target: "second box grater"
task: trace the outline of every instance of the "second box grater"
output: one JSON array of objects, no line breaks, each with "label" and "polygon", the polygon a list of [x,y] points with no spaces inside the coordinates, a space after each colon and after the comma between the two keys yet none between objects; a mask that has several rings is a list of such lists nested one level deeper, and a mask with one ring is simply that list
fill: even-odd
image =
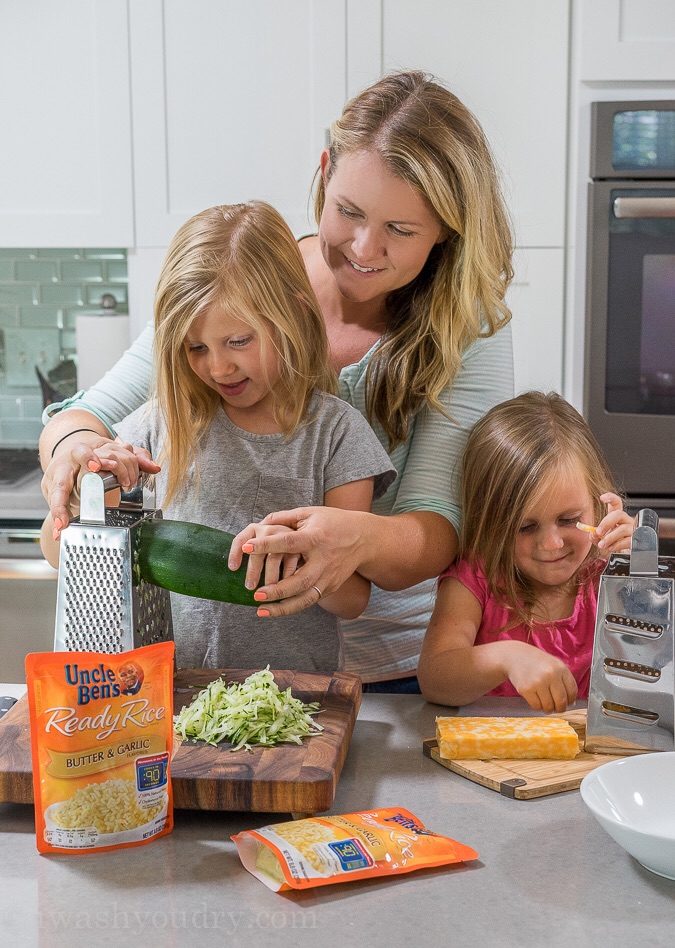
[{"label": "second box grater", "polygon": [[589,693],[585,749],[589,752],[626,754],[675,749],[674,724],[675,699],[673,622],[675,601],[675,558],[658,556],[658,518],[654,510],[641,510],[632,539],[630,555],[612,554],[600,580]]},{"label": "second box grater", "polygon": [[142,580],[134,567],[139,525],[148,518],[161,518],[161,511],[155,508],[154,492],[143,479],[130,493],[122,493],[119,507],[105,508],[105,492],[117,486],[114,476],[86,473],[80,484],[80,514],[61,534],[54,647],[55,651],[90,651],[117,653],[173,638],[169,592]]}]

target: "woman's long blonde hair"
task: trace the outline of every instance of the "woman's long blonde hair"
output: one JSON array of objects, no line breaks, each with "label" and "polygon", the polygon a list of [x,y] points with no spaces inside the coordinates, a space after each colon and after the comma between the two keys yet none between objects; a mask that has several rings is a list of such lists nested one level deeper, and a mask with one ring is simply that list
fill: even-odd
[{"label": "woman's long blonde hair", "polygon": [[211,207],[190,218],[174,235],[161,271],[155,299],[155,361],[157,398],[166,428],[166,444],[160,460],[168,465],[168,482],[164,503],[169,503],[183,482],[202,435],[222,404],[222,398],[195,375],[188,363],[185,340],[193,321],[214,305],[248,323],[260,336],[262,350],[271,345],[278,358],[279,378],[274,387],[274,415],[282,431],[290,435],[304,419],[314,390],[335,392],[336,380],[329,363],[328,346],[323,320],[294,236],[279,214],[265,202],[253,201],[246,203]]},{"label": "woman's long blonde hair", "polygon": [[[479,123],[459,99],[424,73],[413,71],[386,76],[348,102],[340,118],[331,126],[328,177],[343,155],[366,151],[375,152],[395,175],[409,183],[431,207],[445,227],[446,238],[433,247],[421,273],[409,284],[391,293],[387,301],[387,329],[367,371],[367,413],[371,422],[376,418],[387,434],[391,449],[406,439],[412,418],[426,403],[443,412],[438,396],[459,371],[464,350],[480,336],[490,336],[509,321],[511,315],[504,298],[512,276],[512,233],[492,155]],[[319,174],[314,209],[319,224],[325,202],[325,185]]]},{"label": "woman's long blonde hair", "polygon": [[[572,469],[581,470],[594,505],[595,523],[599,522],[605,511],[599,498],[605,491],[615,490],[610,470],[590,429],[580,414],[558,394],[531,391],[497,405],[478,421],[470,433],[464,453],[462,473],[463,521],[460,539],[460,556],[483,567],[490,590],[502,604],[513,610],[517,620],[531,623],[534,597],[526,579],[518,570],[515,563],[516,539],[526,511],[553,475],[563,475]],[[583,581],[583,567],[598,556],[597,547],[593,547],[573,582]]]}]

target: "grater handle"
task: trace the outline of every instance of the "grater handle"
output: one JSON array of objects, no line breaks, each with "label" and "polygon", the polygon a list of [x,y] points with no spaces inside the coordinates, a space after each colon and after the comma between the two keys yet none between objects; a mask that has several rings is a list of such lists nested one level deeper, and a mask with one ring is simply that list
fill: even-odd
[{"label": "grater handle", "polygon": [[[105,524],[105,493],[120,487],[115,475],[110,472],[103,474],[88,472],[82,478],[80,485],[80,523],[88,523]],[[119,509],[126,510],[134,510],[155,509],[155,497],[152,479],[141,474],[136,484],[130,491],[121,493]]]},{"label": "grater handle", "polygon": [[637,525],[632,535],[630,561],[630,576],[658,576],[658,535],[659,519],[657,513],[653,509],[645,508],[640,510],[637,516]]},{"label": "grater handle", "polygon": [[104,493],[108,492],[120,486],[115,475],[109,471],[104,474],[102,473],[98,474],[103,483]]},{"label": "grater handle", "polygon": [[653,510],[649,508],[642,508],[637,515],[637,527],[648,526],[652,528],[658,537],[659,521],[658,514]]}]

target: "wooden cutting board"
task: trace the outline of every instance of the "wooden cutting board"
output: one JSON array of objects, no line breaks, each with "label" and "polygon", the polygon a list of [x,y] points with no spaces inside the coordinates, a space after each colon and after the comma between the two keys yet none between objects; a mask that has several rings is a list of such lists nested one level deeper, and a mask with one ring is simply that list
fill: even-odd
[{"label": "wooden cutting board", "polygon": [[[440,758],[436,738],[423,741],[423,753],[454,773],[515,799],[529,799],[571,790],[578,789],[584,776],[600,765],[619,758],[624,755],[593,754],[582,751],[572,760],[452,760]],[[586,727],[586,709],[580,709],[555,716],[566,719],[575,729],[583,747]]]},{"label": "wooden cutting board", "polygon": [[[174,806],[179,809],[189,809],[308,814],[328,810],[332,804],[361,700],[361,680],[356,676],[342,672],[329,676],[281,670],[273,673],[281,690],[291,686],[293,695],[306,702],[319,702],[321,709],[318,719],[324,729],[320,734],[304,740],[302,745],[283,744],[270,748],[231,752],[228,745],[212,746],[185,741],[176,751],[172,764]],[[28,700],[25,695],[0,720],[0,802],[33,803]],[[176,714],[206,684],[221,676],[230,681],[243,681],[251,670],[179,670],[175,676],[174,709]]]}]

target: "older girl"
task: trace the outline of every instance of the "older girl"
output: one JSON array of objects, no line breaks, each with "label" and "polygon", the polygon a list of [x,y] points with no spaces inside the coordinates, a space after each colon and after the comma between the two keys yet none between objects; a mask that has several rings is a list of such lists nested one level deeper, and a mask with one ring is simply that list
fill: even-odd
[{"label": "older girl", "polygon": [[529,392],[492,409],[473,429],[466,447],[462,472],[464,516],[460,560],[441,574],[435,608],[423,646],[419,670],[422,691],[429,700],[448,705],[465,705],[484,695],[522,696],[535,710],[562,711],[578,697],[587,697],[592,653],[598,581],[607,555],[629,547],[633,524],[613,490],[611,474],[584,419],[560,395]]},{"label": "older girl", "polygon": [[[328,364],[326,338],[322,320],[294,238],[277,212],[263,202],[209,208],[185,222],[173,239],[160,276],[155,305],[157,398],[115,426],[120,439],[102,442],[94,449],[98,462],[116,473],[122,485],[137,478],[137,458],[128,442],[135,443],[159,459],[163,468],[157,479],[159,499],[167,517],[205,524],[234,533],[288,502],[364,511],[395,477],[387,455],[359,412],[330,393],[336,380]],[[298,618],[278,618],[262,623],[251,608],[172,595],[172,610],[178,662],[181,667],[271,667],[331,672],[342,665],[336,616],[354,617],[366,607],[370,583],[355,574],[327,596],[314,588],[312,606]],[[267,565],[270,581],[278,578],[280,562],[271,558]]]}]

